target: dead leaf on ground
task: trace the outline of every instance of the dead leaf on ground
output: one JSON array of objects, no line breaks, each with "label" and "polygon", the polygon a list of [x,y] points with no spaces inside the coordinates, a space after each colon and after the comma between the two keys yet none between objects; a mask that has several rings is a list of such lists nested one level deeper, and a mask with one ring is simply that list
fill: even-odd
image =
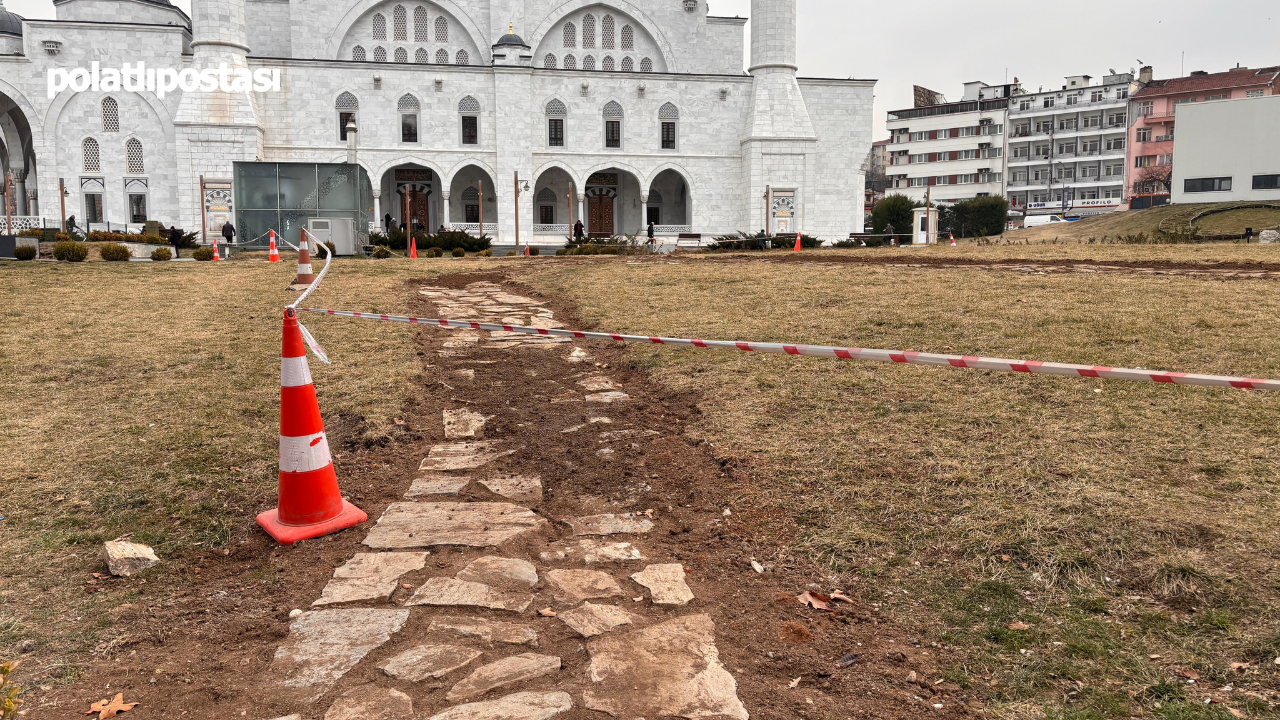
[{"label": "dead leaf on ground", "polygon": [[1186,668],[1188,669],[1180,669],[1176,671],[1176,674],[1184,678],[1192,680],[1200,680],[1200,674],[1194,669]]},{"label": "dead leaf on ground", "polygon": [[788,687],[792,689],[797,688],[800,683],[803,677],[797,677],[788,684]]},{"label": "dead leaf on ground", "polygon": [[548,607],[537,612],[541,617],[557,617],[557,613]]},{"label": "dead leaf on ground", "polygon": [[1235,717],[1239,718],[1243,718],[1247,716],[1241,711],[1234,708],[1227,707],[1227,711]]},{"label": "dead leaf on ground", "polygon": [[852,605],[854,601],[839,591],[834,591],[831,596],[831,600],[836,601],[844,602]]},{"label": "dead leaf on ground", "polygon": [[831,598],[826,596],[806,591],[795,598],[803,605],[809,606],[822,611],[830,611],[830,604]]},{"label": "dead leaf on ground", "polygon": [[1244,662],[1234,662],[1230,664],[1231,670],[1242,671],[1250,667],[1250,663]]},{"label": "dead leaf on ground", "polygon": [[1008,625],[1008,629],[1017,631],[1021,631],[1030,630],[1032,626],[1026,623],[1020,622],[1013,622]]},{"label": "dead leaf on ground", "polygon": [[1008,555],[1001,555],[1001,560],[1006,563],[1011,561],[1011,557]]},{"label": "dead leaf on ground", "polygon": [[104,699],[92,704],[90,710],[83,713],[86,715],[92,715],[97,713],[100,720],[105,720],[106,718],[115,717],[118,713],[128,711],[139,705],[139,703],[123,703],[123,693],[118,693],[112,700],[108,701]]}]

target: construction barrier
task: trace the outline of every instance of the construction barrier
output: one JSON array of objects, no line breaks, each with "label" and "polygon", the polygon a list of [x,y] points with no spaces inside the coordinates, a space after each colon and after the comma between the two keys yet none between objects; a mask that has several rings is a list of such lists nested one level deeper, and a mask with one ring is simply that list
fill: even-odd
[{"label": "construction barrier", "polygon": [[927,353],[894,350],[851,348],[790,344],[670,338],[502,325],[464,321],[410,317],[315,308],[297,308],[301,311],[343,317],[491,331],[500,331],[581,339],[594,339],[710,349],[718,349],[906,364],[941,366],[1011,372],[1175,384],[1260,390],[1280,390],[1280,380],[1221,376],[1069,364]]},{"label": "construction barrier", "polygon": [[280,262],[280,258],[275,238],[275,234],[273,230],[269,232],[270,237],[269,254],[269,262],[274,263]]}]

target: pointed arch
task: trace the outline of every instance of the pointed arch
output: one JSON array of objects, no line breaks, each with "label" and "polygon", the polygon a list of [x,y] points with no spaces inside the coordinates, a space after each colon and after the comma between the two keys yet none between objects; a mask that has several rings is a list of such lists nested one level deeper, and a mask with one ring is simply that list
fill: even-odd
[{"label": "pointed arch", "polygon": [[91,137],[85,137],[81,144],[82,156],[82,171],[88,173],[97,173],[101,172],[100,156],[100,148],[97,140]]},{"label": "pointed arch", "polygon": [[393,9],[393,41],[403,42],[407,42],[407,13],[406,8],[402,5],[396,5]]},{"label": "pointed arch", "polygon": [[423,6],[417,6],[414,10],[414,42],[423,43],[429,42],[430,33],[430,29],[427,9]]},{"label": "pointed arch", "polygon": [[396,48],[394,52],[394,62],[399,63],[408,63],[408,54],[406,48]]},{"label": "pointed arch", "polygon": [[623,26],[621,33],[621,50],[626,51],[634,50],[634,40],[635,34],[633,26],[629,24]]},{"label": "pointed arch", "polygon": [[385,48],[381,46],[376,46],[373,50],[373,58],[374,62],[386,62],[387,57]]},{"label": "pointed arch", "polygon": [[564,102],[556,98],[552,98],[545,106],[545,114],[549,117],[564,117],[568,115],[567,108]]},{"label": "pointed arch", "polygon": [[431,59],[427,50],[423,48],[418,48],[415,53],[415,63],[422,64],[428,64]]},{"label": "pointed arch", "polygon": [[659,119],[666,120],[678,120],[680,115],[677,106],[670,102],[667,102],[659,108]]},{"label": "pointed arch", "polygon": [[648,57],[644,57],[641,62],[640,67],[640,71],[644,73],[651,73],[653,70],[653,63],[652,59]]},{"label": "pointed arch", "polygon": [[573,70],[577,69],[577,64],[576,57],[572,54],[567,54],[564,59],[564,69],[569,70]]},{"label": "pointed arch", "polygon": [[400,97],[397,103],[397,109],[400,111],[415,111],[420,110],[420,103],[416,96],[411,93],[406,93]]},{"label": "pointed arch", "polygon": [[365,49],[363,46],[357,45],[352,50],[352,60],[361,62],[366,61],[367,58]]},{"label": "pointed arch", "polygon": [[377,40],[386,40],[386,21],[385,16],[381,13],[375,13],[371,20],[371,25],[372,39]]},{"label": "pointed arch", "polygon": [[611,101],[606,104],[602,111],[605,118],[621,118],[625,116],[625,112],[621,104],[616,101]]},{"label": "pointed arch", "polygon": [[594,49],[596,45],[596,20],[594,14],[588,13],[582,18],[582,49]]},{"label": "pointed arch", "polygon": [[435,21],[434,26],[435,42],[445,43],[449,42],[449,24],[448,19],[442,16],[438,16]]},{"label": "pointed arch", "polygon": [[592,55],[588,55],[583,58],[582,69],[588,71],[592,71],[596,70],[596,58]]},{"label": "pointed arch", "polygon": [[468,95],[459,100],[458,111],[461,113],[476,113],[481,112],[481,106],[478,100],[474,96]]},{"label": "pointed arch", "polygon": [[448,51],[444,49],[440,49],[436,51],[435,60],[435,64],[440,65],[445,65],[450,64],[450,60]]},{"label": "pointed arch", "polygon": [[455,58],[455,65],[469,65],[469,53],[463,49],[457,51]]},{"label": "pointed arch", "polygon": [[549,53],[544,57],[543,66],[546,69],[554,69],[558,68],[558,60],[555,54]]},{"label": "pointed arch", "polygon": [[605,56],[602,62],[601,67],[602,71],[614,71],[616,68],[614,57],[610,56]]},{"label": "pointed arch", "polygon": [[566,22],[562,29],[563,48],[577,48],[577,36],[576,27],[573,22]]},{"label": "pointed arch", "polygon": [[348,91],[344,91],[335,98],[335,108],[341,110],[358,109],[359,103],[357,97]]},{"label": "pointed arch", "polygon": [[616,22],[614,18],[611,14],[606,14],[603,18],[602,22],[601,41],[601,49],[609,50],[616,49]]},{"label": "pointed arch", "polygon": [[135,137],[131,137],[125,142],[126,156],[126,173],[131,174],[141,174],[145,172],[143,152],[143,146],[140,140]]},{"label": "pointed arch", "polygon": [[102,99],[101,106],[102,131],[105,133],[112,133],[119,132],[119,111],[117,102],[113,97],[107,96]]},{"label": "pointed arch", "polygon": [[623,58],[621,66],[621,70],[624,72],[634,72],[634,63],[632,58],[628,56]]}]

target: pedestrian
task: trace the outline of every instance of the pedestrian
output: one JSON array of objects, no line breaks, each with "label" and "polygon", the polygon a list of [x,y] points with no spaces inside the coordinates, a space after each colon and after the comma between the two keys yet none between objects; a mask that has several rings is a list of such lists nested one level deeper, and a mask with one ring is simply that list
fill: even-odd
[{"label": "pedestrian", "polygon": [[172,246],[175,259],[180,258],[180,247],[183,241],[183,233],[176,225],[171,228],[169,235],[169,242]]},{"label": "pedestrian", "polygon": [[892,223],[888,223],[885,228],[885,234],[889,236],[889,245],[896,245],[896,230]]},{"label": "pedestrian", "polygon": [[757,249],[761,251],[765,250],[767,242],[767,235],[765,230],[761,229],[756,237],[757,245]]},{"label": "pedestrian", "polygon": [[76,229],[76,219],[74,215],[72,215],[66,220],[67,229],[67,233],[74,238]]},{"label": "pedestrian", "polygon": [[647,244],[651,245],[655,245],[655,223],[651,221],[648,225],[647,230]]},{"label": "pedestrian", "polygon": [[574,226],[574,239],[581,241],[584,237],[585,229],[582,221],[578,220]]},{"label": "pedestrian", "polygon": [[386,234],[389,234],[394,222],[392,217],[390,213],[386,213],[383,219],[383,224]]},{"label": "pedestrian", "polygon": [[221,232],[225,242],[229,245],[233,243],[237,231],[231,221],[227,221],[223,226]]}]

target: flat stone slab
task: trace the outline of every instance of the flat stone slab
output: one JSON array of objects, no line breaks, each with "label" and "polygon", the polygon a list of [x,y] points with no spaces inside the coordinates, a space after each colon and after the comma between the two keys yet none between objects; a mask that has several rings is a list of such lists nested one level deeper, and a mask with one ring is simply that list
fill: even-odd
[{"label": "flat stone slab", "polygon": [[576,364],[589,361],[593,359],[584,349],[575,347],[566,359],[571,363]]},{"label": "flat stone slab", "polygon": [[497,546],[522,534],[542,528],[547,522],[526,508],[509,503],[399,502],[390,505],[363,541],[366,546],[377,548],[406,548],[445,545],[479,547]]},{"label": "flat stone slab", "polygon": [[585,637],[592,637],[612,630],[619,626],[633,624],[636,616],[616,606],[604,605],[596,605],[586,601],[581,607],[558,614],[558,618],[576,632]]},{"label": "flat stone slab", "polygon": [[481,696],[488,692],[504,686],[537,678],[559,670],[562,665],[560,658],[532,653],[524,654],[505,658],[479,668],[466,678],[455,685],[447,694],[446,698],[450,701],[465,700]]},{"label": "flat stone slab", "polygon": [[435,606],[455,606],[478,607],[489,609],[523,612],[533,603],[533,594],[507,591],[484,584],[451,578],[431,578],[420,587],[405,605],[412,606],[426,605]]},{"label": "flat stone slab", "polygon": [[630,396],[624,392],[616,391],[587,395],[585,398],[586,402],[607,403],[619,402],[629,400]]},{"label": "flat stone slab", "polygon": [[365,685],[348,691],[338,698],[325,714],[324,720],[414,720],[412,701],[408,695],[398,690],[370,685]]},{"label": "flat stone slab", "polygon": [[524,692],[511,695],[493,701],[470,703],[454,707],[433,716],[429,720],[546,720],[573,709],[572,698],[568,693],[557,691],[549,692]]},{"label": "flat stone slab", "polygon": [[653,523],[648,519],[634,514],[603,514],[599,515],[581,517],[566,520],[573,527],[574,535],[581,536],[593,535],[598,536],[604,536],[618,534],[640,534],[647,533],[653,529]]},{"label": "flat stone slab", "polygon": [[545,573],[545,577],[553,592],[553,597],[558,601],[564,603],[577,603],[585,600],[621,596],[622,590],[613,577],[603,572],[591,570],[550,570]]},{"label": "flat stone slab", "polygon": [[334,577],[325,587],[321,597],[311,605],[317,606],[366,600],[388,599],[396,588],[399,577],[409,572],[422,569],[425,565],[427,552],[394,553],[358,553],[350,560],[335,571]]},{"label": "flat stone slab", "polygon": [[578,385],[591,392],[595,392],[617,390],[620,386],[616,384],[613,380],[603,376],[594,376],[577,382]]},{"label": "flat stone slab", "polygon": [[670,605],[684,605],[696,598],[685,582],[685,574],[682,564],[657,564],[647,566],[644,570],[631,576],[632,580],[650,590],[652,600],[655,604]]},{"label": "flat stone slab", "polygon": [[508,499],[518,502],[533,504],[541,503],[543,496],[543,487],[539,476],[533,475],[518,475],[504,474],[481,480],[478,482],[494,493]]},{"label": "flat stone slab", "polygon": [[537,646],[537,632],[529,627],[516,624],[469,617],[445,617],[433,618],[428,629],[429,633],[446,633],[463,637],[476,638],[488,644],[494,643]]},{"label": "flat stone slab", "polygon": [[479,583],[497,587],[517,586],[532,587],[539,582],[536,567],[526,560],[490,556],[480,558],[470,563],[454,577],[460,580]]},{"label": "flat stone slab", "polygon": [[287,687],[312,689],[309,699],[313,701],[323,695],[329,685],[344,675],[370,652],[383,644],[407,622],[410,612],[406,609],[343,609],[305,612],[292,622],[289,635],[277,650],[271,665],[271,672],[283,678],[282,684]]},{"label": "flat stone slab", "polygon": [[715,718],[719,720],[748,720],[748,714],[738,697],[735,679],[720,663],[714,640],[714,623],[708,615],[692,615],[671,620],[645,629],[623,634],[615,633],[595,638],[587,642],[591,658],[587,674],[594,683],[583,691],[585,707],[628,720],[636,718]]},{"label": "flat stone slab", "polygon": [[379,667],[389,676],[412,682],[420,682],[429,678],[440,678],[469,664],[484,654],[481,650],[451,645],[422,645],[408,650],[383,663]]},{"label": "flat stone slab", "polygon": [[563,544],[539,555],[544,562],[578,558],[588,565],[603,562],[626,562],[641,561],[645,559],[640,550],[626,542],[607,543],[591,539],[583,539],[574,544]]},{"label": "flat stone slab", "polygon": [[410,488],[405,494],[405,498],[411,498],[435,495],[458,495],[470,482],[470,478],[452,476],[435,473],[430,473],[413,481]]},{"label": "flat stone slab", "polygon": [[501,443],[493,442],[479,441],[477,442],[461,442],[436,445],[431,448],[427,457],[420,464],[419,471],[454,471],[475,469],[504,456],[514,454],[515,450],[501,450]]},{"label": "flat stone slab", "polygon": [[487,419],[484,415],[465,409],[450,410],[443,410],[443,422],[446,439],[478,439],[483,438],[484,425]]},{"label": "flat stone slab", "polygon": [[110,573],[116,576],[128,577],[159,564],[160,560],[149,546],[124,540],[114,540],[103,543],[102,557]]}]

